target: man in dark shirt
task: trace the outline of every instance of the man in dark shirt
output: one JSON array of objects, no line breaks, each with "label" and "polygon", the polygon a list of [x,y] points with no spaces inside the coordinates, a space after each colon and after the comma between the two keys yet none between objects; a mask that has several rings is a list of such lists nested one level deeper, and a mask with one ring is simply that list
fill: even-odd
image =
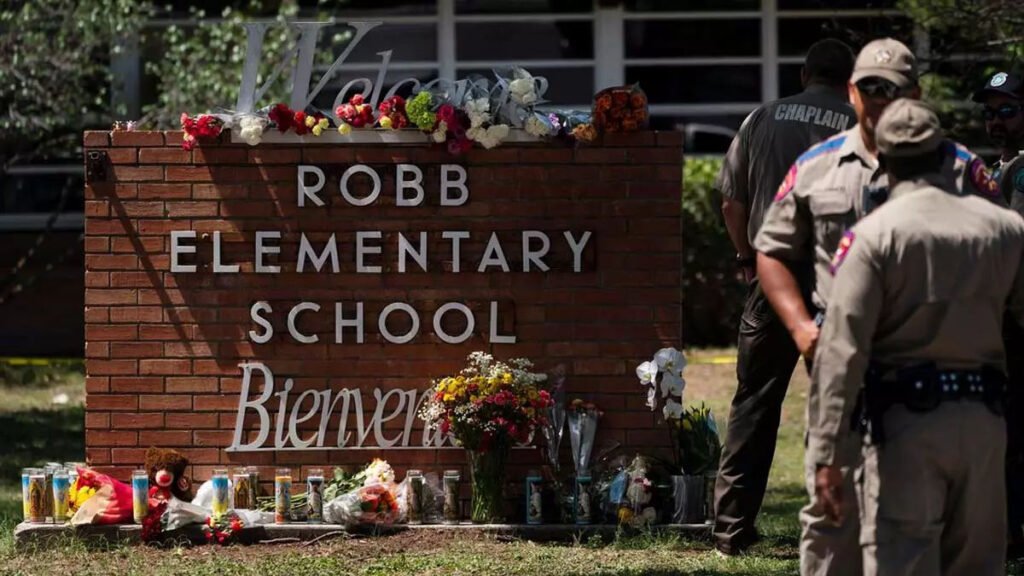
[{"label": "man in dark shirt", "polygon": [[791,165],[808,147],[855,125],[856,117],[848,102],[847,87],[855,58],[850,48],[837,40],[823,40],[810,47],[802,70],[803,92],[759,107],[747,117],[730,147],[716,185],[723,197],[723,210],[729,235],[737,251],[737,262],[751,287],[739,327],[737,372],[738,386],[731,407],[727,435],[715,488],[715,535],[717,549],[724,554],[737,554],[756,540],[755,519],[762,503],[775,448],[782,403],[799,354],[785,326],[777,318],[756,281],[754,241],[766,211]]}]

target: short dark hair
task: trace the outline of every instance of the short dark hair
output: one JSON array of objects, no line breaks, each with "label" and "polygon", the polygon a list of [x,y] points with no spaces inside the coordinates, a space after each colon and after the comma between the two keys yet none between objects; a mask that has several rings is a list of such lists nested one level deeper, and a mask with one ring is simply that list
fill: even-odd
[{"label": "short dark hair", "polygon": [[838,39],[824,39],[815,43],[810,47],[806,56],[804,66],[808,80],[836,86],[846,84],[852,75],[855,57],[850,47]]},{"label": "short dark hair", "polygon": [[889,187],[893,186],[898,181],[905,181],[921,177],[927,174],[940,172],[949,152],[941,146],[936,150],[913,156],[888,157],[883,154],[879,153],[879,161],[889,176]]}]

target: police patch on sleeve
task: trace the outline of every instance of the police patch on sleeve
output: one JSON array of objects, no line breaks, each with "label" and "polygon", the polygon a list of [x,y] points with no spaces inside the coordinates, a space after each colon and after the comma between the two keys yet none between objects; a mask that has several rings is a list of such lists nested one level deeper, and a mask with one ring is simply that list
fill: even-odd
[{"label": "police patch on sleeve", "polygon": [[834,275],[845,259],[855,239],[855,233],[852,231],[846,231],[842,237],[834,254],[830,266],[830,273]]},{"label": "police patch on sleeve", "polygon": [[774,198],[774,201],[779,201],[786,197],[793,188],[794,187],[797,173],[797,165],[793,164],[787,173]]},{"label": "police patch on sleeve", "polygon": [[984,163],[980,158],[976,158],[969,167],[969,173],[970,179],[976,190],[982,194],[992,197],[997,196],[999,191],[997,182],[992,178]]}]

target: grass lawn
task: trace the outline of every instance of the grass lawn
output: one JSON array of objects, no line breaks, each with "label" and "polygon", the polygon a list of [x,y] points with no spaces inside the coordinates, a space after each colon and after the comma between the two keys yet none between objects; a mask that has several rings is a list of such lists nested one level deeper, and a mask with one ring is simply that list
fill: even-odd
[{"label": "grass lawn", "polygon": [[[81,460],[83,455],[81,394],[67,389],[82,386],[77,374],[24,386],[7,386],[0,381],[0,479],[0,574],[142,574],[149,576],[178,574],[223,576],[228,574],[291,575],[493,574],[582,575],[791,575],[798,572],[797,545],[799,530],[795,515],[805,499],[802,483],[802,426],[807,380],[802,368],[798,368],[784,410],[778,450],[759,527],[765,539],[743,558],[719,558],[707,543],[668,536],[630,535],[607,541],[596,539],[568,544],[540,544],[524,541],[503,541],[481,534],[453,536],[406,533],[388,537],[339,539],[311,546],[288,544],[272,546],[157,550],[139,546],[86,550],[81,543],[72,541],[59,548],[32,553],[14,553],[12,529],[21,518],[19,468],[47,460]],[[688,402],[704,401],[712,407],[723,429],[735,383],[733,363],[711,363],[717,357],[734,353],[727,350],[693,352],[686,373]],[[60,392],[70,393],[71,402],[60,406],[47,405],[46,399]],[[20,401],[7,400],[25,392]]]}]

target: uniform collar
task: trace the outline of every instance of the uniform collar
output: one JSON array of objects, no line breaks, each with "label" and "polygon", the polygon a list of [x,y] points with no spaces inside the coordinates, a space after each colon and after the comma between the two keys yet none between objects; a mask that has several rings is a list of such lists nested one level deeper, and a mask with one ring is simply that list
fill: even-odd
[{"label": "uniform collar", "polygon": [[864,143],[859,124],[857,124],[845,132],[846,137],[839,151],[839,158],[840,162],[855,160],[858,161],[865,167],[877,169],[879,165],[877,158],[868,151]]},{"label": "uniform collar", "polygon": [[889,198],[890,200],[894,198],[926,188],[938,188],[944,190],[948,190],[949,184],[946,178],[941,174],[937,172],[933,172],[910,180],[902,181],[891,187]]}]

